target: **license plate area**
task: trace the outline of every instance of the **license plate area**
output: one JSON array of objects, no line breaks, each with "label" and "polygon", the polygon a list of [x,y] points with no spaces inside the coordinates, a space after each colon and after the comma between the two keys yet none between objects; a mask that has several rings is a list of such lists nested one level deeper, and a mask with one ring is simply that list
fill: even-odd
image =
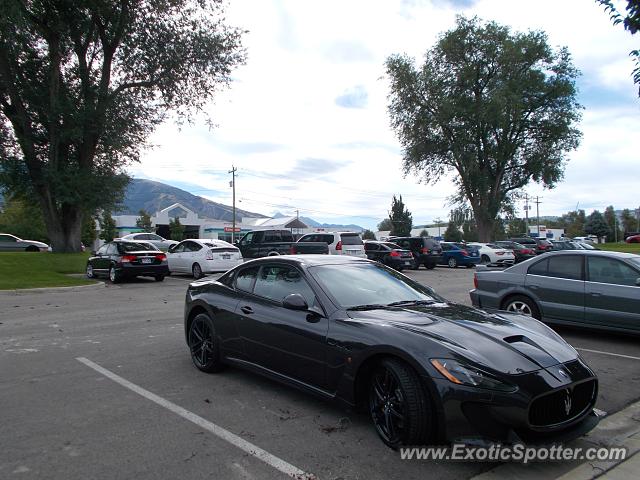
[{"label": "license plate area", "polygon": [[153,260],[152,258],[144,257],[140,259],[140,260],[142,264],[151,264]]}]

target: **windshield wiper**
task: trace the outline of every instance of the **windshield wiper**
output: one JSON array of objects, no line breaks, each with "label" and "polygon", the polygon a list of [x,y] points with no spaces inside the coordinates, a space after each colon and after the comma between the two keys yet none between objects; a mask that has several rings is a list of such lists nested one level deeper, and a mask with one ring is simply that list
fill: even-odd
[{"label": "windshield wiper", "polygon": [[421,305],[428,305],[436,303],[434,300],[405,300],[403,301],[399,301],[388,304],[388,306],[400,306]]},{"label": "windshield wiper", "polygon": [[389,305],[377,304],[364,304],[362,305],[358,305],[347,308],[346,310],[351,311],[368,310],[385,309],[389,309],[393,307]]}]

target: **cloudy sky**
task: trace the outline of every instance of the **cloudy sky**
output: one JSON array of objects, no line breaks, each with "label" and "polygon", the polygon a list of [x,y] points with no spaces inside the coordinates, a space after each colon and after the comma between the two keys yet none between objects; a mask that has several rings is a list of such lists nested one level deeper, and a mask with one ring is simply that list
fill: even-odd
[{"label": "cloudy sky", "polygon": [[551,191],[529,185],[527,194],[541,196],[540,215],[557,215],[576,208],[603,209],[611,203],[617,208],[638,208],[640,183],[639,139],[640,125],[640,100],[630,75],[634,65],[627,53],[639,45],[640,38],[612,25],[602,8],[592,0],[540,0],[533,2],[502,0],[366,0],[362,1],[234,0],[227,10],[228,23],[249,30],[244,41],[248,54],[247,64],[236,70],[231,88],[219,95],[208,110],[218,126],[211,131],[202,121],[180,128],[168,122],[150,139],[156,147],[145,153],[142,162],[129,168],[132,176],[162,181],[225,204],[231,204],[230,169],[237,166],[237,207],[264,214],[297,212],[323,222],[355,223],[371,228],[387,215],[392,195],[401,194],[417,225],[432,222],[436,217],[448,218],[447,198],[455,191],[449,178],[429,187],[402,175],[400,145],[390,127],[386,110],[388,83],[384,76],[384,60],[393,53],[405,53],[421,61],[425,51],[433,45],[439,33],[454,27],[456,14],[474,15],[522,30],[545,30],[552,46],[567,46],[582,74],[578,82],[580,102],[585,108],[580,126],[584,136],[580,148],[570,154],[564,181]]}]

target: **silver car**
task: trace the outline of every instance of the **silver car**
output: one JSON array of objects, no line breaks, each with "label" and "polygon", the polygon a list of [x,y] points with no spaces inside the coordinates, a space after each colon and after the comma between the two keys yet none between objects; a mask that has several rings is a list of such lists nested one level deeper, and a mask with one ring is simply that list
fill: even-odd
[{"label": "silver car", "polygon": [[169,240],[164,238],[159,235],[152,233],[134,233],[123,236],[122,240],[139,242],[140,241],[152,244],[162,251],[168,251],[170,247],[178,244],[179,242],[173,240]]},{"label": "silver car", "polygon": [[49,246],[42,242],[30,240],[25,240],[10,234],[0,233],[0,251],[19,252],[17,251],[38,252],[43,252],[48,250]]},{"label": "silver car", "polygon": [[474,275],[474,289],[469,292],[473,305],[477,307],[499,309],[525,314],[549,323],[582,326],[640,334],[640,255],[592,250],[567,250],[548,253],[526,261],[502,271],[491,271],[480,268]]}]

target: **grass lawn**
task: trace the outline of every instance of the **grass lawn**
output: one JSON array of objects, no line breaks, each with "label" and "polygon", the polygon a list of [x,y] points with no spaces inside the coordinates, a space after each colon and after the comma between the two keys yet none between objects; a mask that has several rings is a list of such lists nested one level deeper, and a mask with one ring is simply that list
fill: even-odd
[{"label": "grass lawn", "polygon": [[605,243],[603,244],[599,244],[596,246],[602,250],[622,252],[640,254],[640,243]]},{"label": "grass lawn", "polygon": [[82,278],[71,277],[65,274],[78,273],[84,273],[89,253],[63,254],[57,254],[45,252],[0,252],[0,290],[49,287],[73,286],[90,284],[95,282]]}]

